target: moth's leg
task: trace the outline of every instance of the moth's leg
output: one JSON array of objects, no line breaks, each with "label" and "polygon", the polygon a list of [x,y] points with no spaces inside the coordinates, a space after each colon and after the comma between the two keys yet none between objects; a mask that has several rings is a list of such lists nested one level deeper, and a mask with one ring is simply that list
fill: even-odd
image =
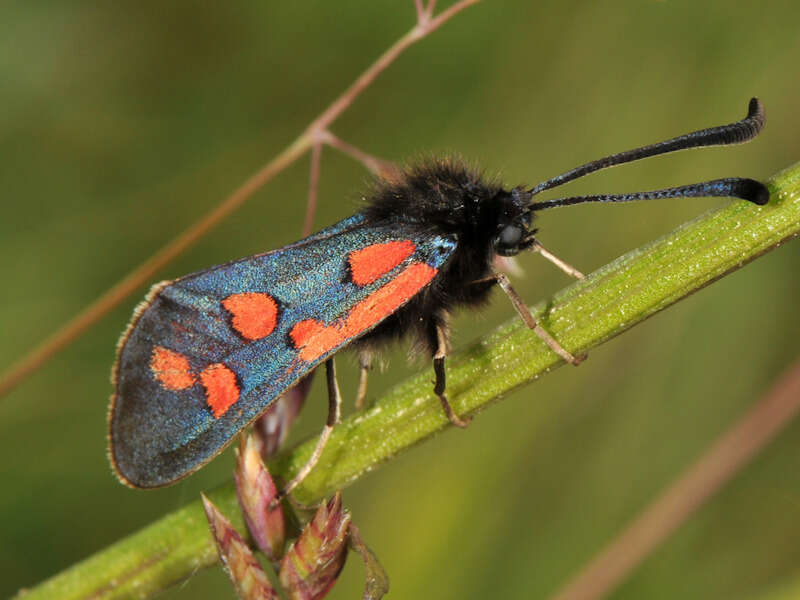
[{"label": "moth's leg", "polygon": [[573,365],[578,365],[587,357],[584,355],[576,357],[564,348],[543,328],[537,323],[526,304],[521,299],[511,285],[507,277],[501,273],[496,273],[494,276],[501,289],[507,294],[517,312],[527,326],[531,329],[557,354],[567,362]]},{"label": "moth's leg", "polygon": [[335,372],[335,367],[334,358],[332,357],[325,362],[328,388],[329,402],[329,410],[327,422],[322,431],[315,448],[311,456],[306,463],[292,480],[285,486],[278,496],[277,501],[287,495],[301,483],[317,463],[321,455],[324,448],[330,437],[334,427],[340,421],[341,403],[341,398]]},{"label": "moth's leg", "polygon": [[428,333],[430,346],[436,349],[433,358],[433,364],[435,376],[434,392],[437,396],[447,417],[452,424],[458,427],[465,428],[470,423],[471,419],[467,417],[462,419],[454,412],[445,394],[446,385],[445,360],[447,353],[449,339],[447,326],[445,322],[435,319],[429,325]]},{"label": "moth's leg", "polygon": [[358,353],[360,369],[359,381],[355,403],[355,408],[360,411],[364,406],[366,396],[368,375],[372,365],[372,356],[370,352],[362,351]]},{"label": "moth's leg", "polygon": [[529,247],[533,251],[538,253],[543,257],[552,263],[567,274],[578,279],[582,279],[585,277],[581,272],[547,250],[539,241],[534,239]]}]

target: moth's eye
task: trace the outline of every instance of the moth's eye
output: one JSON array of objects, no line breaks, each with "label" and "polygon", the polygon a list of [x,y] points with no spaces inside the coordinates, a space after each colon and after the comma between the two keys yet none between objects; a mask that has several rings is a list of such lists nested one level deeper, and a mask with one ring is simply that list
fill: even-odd
[{"label": "moth's eye", "polygon": [[504,227],[496,239],[496,244],[499,249],[516,249],[519,245],[524,235],[524,230],[521,226],[512,224]]}]

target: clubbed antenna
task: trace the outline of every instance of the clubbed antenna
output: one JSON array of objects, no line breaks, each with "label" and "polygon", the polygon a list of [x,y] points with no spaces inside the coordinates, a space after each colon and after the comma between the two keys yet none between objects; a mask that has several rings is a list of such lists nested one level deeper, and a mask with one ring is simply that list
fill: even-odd
[{"label": "clubbed antenna", "polygon": [[[614,166],[676,151],[694,148],[737,144],[746,142],[758,135],[765,123],[765,109],[757,98],[752,98],[749,104],[747,117],[731,124],[700,130],[661,142],[619,153],[587,163],[541,183],[530,190],[531,195],[559,186],[597,171]],[[530,210],[540,210],[589,202],[623,202],[678,197],[737,197],[763,206],[769,200],[769,192],[763,184],[752,179],[738,178],[722,179],[666,189],[625,194],[614,194],[570,197],[532,204]]]}]

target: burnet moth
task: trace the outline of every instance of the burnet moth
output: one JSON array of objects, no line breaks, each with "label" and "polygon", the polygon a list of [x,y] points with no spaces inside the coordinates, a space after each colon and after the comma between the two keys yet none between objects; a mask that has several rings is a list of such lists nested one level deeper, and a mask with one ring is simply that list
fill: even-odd
[{"label": "burnet moth", "polygon": [[110,407],[110,457],[121,482],[140,489],[170,485],[199,469],[230,444],[235,435],[262,414],[275,399],[324,361],[329,392],[329,418],[310,461],[282,491],[287,494],[313,467],[340,414],[340,397],[335,377],[334,355],[347,345],[358,353],[361,364],[361,399],[371,358],[386,342],[413,335],[432,356],[435,377],[434,392],[451,422],[462,427],[468,422],[453,412],[445,392],[445,358],[448,352],[448,317],[455,308],[484,305],[496,283],[507,293],[520,316],[567,362],[580,362],[537,324],[504,275],[492,269],[496,256],[514,256],[527,249],[543,251],[531,226],[536,211],[588,202],[621,202],[679,197],[734,197],[763,206],[770,196],[764,185],[751,179],[729,178],[658,190],[623,194],[580,196],[533,202],[537,194],[605,168],[683,149],[744,143],[757,135],[766,121],[763,106],[754,97],[744,120],[703,130],[592,161],[534,186],[506,189],[452,160],[428,161],[408,169],[392,180],[377,182],[362,211],[303,240],[274,251],[230,262],[153,286],[120,341],[112,378],[115,388]]}]

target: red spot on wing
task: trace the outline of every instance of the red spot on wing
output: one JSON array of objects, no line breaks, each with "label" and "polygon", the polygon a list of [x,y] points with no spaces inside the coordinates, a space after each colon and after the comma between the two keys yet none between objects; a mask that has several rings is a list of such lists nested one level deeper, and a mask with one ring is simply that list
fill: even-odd
[{"label": "red spot on wing", "polygon": [[304,361],[311,362],[371,327],[390,315],[432,280],[438,270],[424,263],[412,263],[395,278],[354,306],[344,319],[327,326],[317,320],[305,320],[298,323],[292,328],[290,335],[300,351],[299,356]]},{"label": "red spot on wing", "polygon": [[309,319],[298,322],[291,330],[289,334],[294,344],[295,348],[301,348],[306,345],[311,338],[317,334],[325,327],[323,323],[312,319]]},{"label": "red spot on wing", "polygon": [[204,369],[200,375],[201,382],[205,388],[207,405],[212,409],[215,418],[218,418],[225,414],[230,407],[237,401],[240,395],[240,390],[236,380],[235,374],[225,365],[221,363],[216,363],[210,365]]},{"label": "red spot on wing", "polygon": [[278,306],[275,300],[266,293],[241,293],[229,296],[222,301],[223,307],[232,314],[232,327],[247,340],[256,340],[268,336],[274,329],[277,323]]},{"label": "red spot on wing", "polygon": [[194,376],[191,372],[189,360],[183,355],[160,346],[156,346],[153,350],[151,358],[150,367],[154,376],[161,384],[166,389],[175,391],[185,389],[191,387],[195,382]]},{"label": "red spot on wing", "polygon": [[370,245],[362,249],[351,252],[348,258],[353,282],[357,285],[362,286],[369,284],[390,271],[402,262],[414,252],[416,248],[415,244],[409,240],[402,240]]}]

